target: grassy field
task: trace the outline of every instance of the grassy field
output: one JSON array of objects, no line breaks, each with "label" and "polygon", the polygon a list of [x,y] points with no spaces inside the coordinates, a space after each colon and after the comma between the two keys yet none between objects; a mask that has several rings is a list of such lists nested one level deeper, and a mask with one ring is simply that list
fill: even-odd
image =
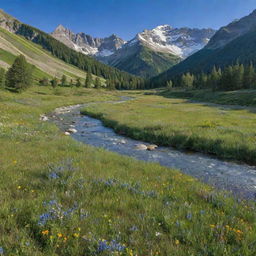
[{"label": "grassy field", "polygon": [[169,98],[180,98],[194,101],[209,102],[219,104],[229,105],[252,106],[256,106],[256,90],[250,90],[228,91],[217,91],[213,92],[212,90],[174,90],[172,91],[161,91],[160,95]]},{"label": "grassy field", "polygon": [[255,109],[250,109],[238,107],[232,107],[199,103],[191,103],[183,99],[168,98],[155,95],[139,96],[134,100],[121,105],[110,105],[104,104],[86,108],[83,113],[102,119],[106,125],[114,128],[117,132],[121,132],[131,137],[166,146],[173,146],[181,149],[192,150],[216,155],[221,158],[237,160],[252,164],[256,164],[256,136]]},{"label": "grassy field", "polygon": [[[0,90],[0,107],[1,111],[0,122],[0,173],[0,255],[24,255],[28,256],[51,255],[125,255],[129,256],[170,255],[183,256],[255,255],[256,217],[255,204],[221,195],[209,187],[177,171],[164,168],[154,164],[148,164],[79,143],[67,136],[51,123],[39,121],[40,114],[47,113],[60,106],[94,101],[116,99],[120,93],[72,88],[59,88],[54,90],[49,88],[34,87],[22,94],[13,94]],[[148,100],[130,102],[123,105],[119,104],[119,108],[128,108],[133,114],[137,104],[157,104],[156,99],[149,96]],[[144,109],[135,113],[145,114]],[[161,106],[167,105],[166,99]]]}]

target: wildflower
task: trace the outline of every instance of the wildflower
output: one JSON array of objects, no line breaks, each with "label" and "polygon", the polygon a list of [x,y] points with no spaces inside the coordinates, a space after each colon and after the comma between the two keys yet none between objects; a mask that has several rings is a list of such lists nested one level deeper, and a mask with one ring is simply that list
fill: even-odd
[{"label": "wildflower", "polygon": [[16,165],[17,163],[16,159],[15,161],[14,159],[13,164]]},{"label": "wildflower", "polygon": [[80,235],[78,233],[74,233],[73,236],[73,237],[78,238]]},{"label": "wildflower", "polygon": [[180,241],[177,239],[175,239],[175,244],[178,245],[180,244]]},{"label": "wildflower", "polygon": [[0,255],[3,255],[4,254],[4,250],[3,247],[0,247]]},{"label": "wildflower", "polygon": [[40,233],[42,233],[42,235],[48,235],[49,234],[49,230],[44,230]]},{"label": "wildflower", "polygon": [[34,193],[36,191],[32,190],[31,189],[31,193]]},{"label": "wildflower", "polygon": [[161,233],[160,232],[156,232],[155,235],[155,236],[159,237],[157,236],[161,236]]},{"label": "wildflower", "polygon": [[19,189],[23,188],[19,185],[17,188],[18,189]]},{"label": "wildflower", "polygon": [[81,228],[79,226],[78,229],[79,233],[81,230]]},{"label": "wildflower", "polygon": [[64,237],[63,236],[63,234],[61,233],[59,233],[57,234],[58,238]]},{"label": "wildflower", "polygon": [[211,228],[215,228],[215,225],[213,224],[210,225]]},{"label": "wildflower", "polygon": [[49,238],[51,239],[49,240],[53,240],[54,238],[55,237],[51,235]]},{"label": "wildflower", "polygon": [[65,242],[69,239],[67,237],[64,237],[63,241]]}]

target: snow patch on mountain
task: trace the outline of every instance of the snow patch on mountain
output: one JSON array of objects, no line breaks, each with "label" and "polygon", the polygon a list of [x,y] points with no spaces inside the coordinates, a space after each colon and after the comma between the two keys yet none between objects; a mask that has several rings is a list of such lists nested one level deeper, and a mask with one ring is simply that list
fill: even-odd
[{"label": "snow patch on mountain", "polygon": [[[209,42],[210,38],[214,35],[215,31],[211,29],[201,29],[179,28],[181,29],[174,28],[168,25],[162,25],[150,30],[145,30],[137,35],[136,39],[143,43],[147,46],[156,51],[164,52],[168,53],[173,54],[182,58],[186,58],[197,51],[201,49]],[[134,41],[133,39],[130,43]]]}]

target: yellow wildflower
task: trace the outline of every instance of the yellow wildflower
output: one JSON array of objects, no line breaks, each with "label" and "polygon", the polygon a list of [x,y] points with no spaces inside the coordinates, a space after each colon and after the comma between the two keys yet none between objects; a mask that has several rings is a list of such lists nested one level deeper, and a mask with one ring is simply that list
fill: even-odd
[{"label": "yellow wildflower", "polygon": [[43,235],[48,235],[49,234],[49,230],[45,230],[41,232]]},{"label": "yellow wildflower", "polygon": [[78,238],[79,236],[79,234],[78,233],[74,233],[73,236],[73,237]]},{"label": "yellow wildflower", "polygon": [[178,245],[180,244],[180,241],[177,239],[175,239],[175,244]]},{"label": "yellow wildflower", "polygon": [[57,234],[58,238],[64,237],[63,236],[63,234],[61,233],[59,233]]},{"label": "yellow wildflower", "polygon": [[215,228],[215,225],[213,224],[210,225],[211,228]]},{"label": "yellow wildflower", "polygon": [[23,187],[19,186],[16,188],[20,189]]}]

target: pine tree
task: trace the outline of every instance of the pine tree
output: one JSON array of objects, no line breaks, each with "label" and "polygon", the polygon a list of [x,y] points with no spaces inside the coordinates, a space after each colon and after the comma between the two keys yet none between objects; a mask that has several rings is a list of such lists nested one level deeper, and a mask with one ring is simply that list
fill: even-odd
[{"label": "pine tree", "polygon": [[61,81],[61,86],[66,86],[67,82],[67,77],[64,75],[63,74]]},{"label": "pine tree", "polygon": [[33,70],[32,66],[28,64],[24,56],[20,54],[15,60],[13,64],[9,69],[6,75],[6,83],[7,87],[11,88],[18,92],[19,92],[27,88],[32,85],[32,76]]},{"label": "pine tree", "polygon": [[101,82],[99,78],[100,77],[96,77],[95,82],[95,88],[98,89],[101,87]]},{"label": "pine tree", "polygon": [[55,88],[58,86],[58,80],[59,79],[55,78],[51,80],[51,85],[54,89]]},{"label": "pine tree", "polygon": [[249,63],[251,64],[245,67],[244,76],[243,82],[244,88],[255,88],[255,84],[256,76],[254,67],[252,63]]},{"label": "pine tree", "polygon": [[92,83],[92,76],[91,72],[87,72],[85,83],[85,88],[90,88]]},{"label": "pine tree", "polygon": [[240,64],[235,64],[237,65],[233,66],[232,84],[232,89],[236,90],[241,89],[243,88],[244,76],[244,68],[243,64],[239,65]]},{"label": "pine tree", "polygon": [[169,80],[167,83],[167,90],[171,90],[173,88],[173,84],[172,80]]},{"label": "pine tree", "polygon": [[194,77],[193,73],[192,75],[189,73],[185,73],[187,74],[183,74],[181,78],[181,83],[182,87],[188,88],[192,88],[193,86],[194,81]]},{"label": "pine tree", "polygon": [[0,88],[6,87],[5,86],[5,70],[2,68],[0,68]]},{"label": "pine tree", "polygon": [[80,78],[77,78],[76,83],[76,87],[81,87],[82,84],[81,83]]},{"label": "pine tree", "polygon": [[212,90],[217,90],[219,86],[219,84],[221,73],[220,75],[219,70],[218,72],[215,66],[214,67],[210,75],[209,80],[210,78],[209,84],[210,82],[210,88],[211,86]]}]

